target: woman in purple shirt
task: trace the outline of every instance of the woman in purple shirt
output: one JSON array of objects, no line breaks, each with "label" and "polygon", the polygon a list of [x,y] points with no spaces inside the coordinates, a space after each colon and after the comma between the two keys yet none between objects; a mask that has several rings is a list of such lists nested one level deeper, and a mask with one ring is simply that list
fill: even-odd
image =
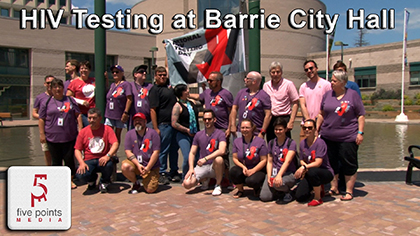
[{"label": "woman in purple shirt", "polygon": [[235,139],[232,148],[232,157],[235,165],[230,169],[229,174],[232,181],[239,190],[232,197],[237,198],[244,196],[244,184],[254,189],[254,195],[258,197],[266,175],[265,170],[267,159],[268,150],[266,146],[265,140],[253,134],[256,128],[250,119],[246,118],[241,121],[240,126],[242,137]]},{"label": "woman in purple shirt", "polygon": [[310,200],[312,189],[314,194],[313,200],[308,203],[308,206],[317,206],[323,204],[322,198],[325,194],[323,190],[323,185],[329,183],[333,178],[333,171],[329,163],[327,152],[327,147],[324,141],[315,135],[316,127],[315,120],[307,119],[302,127],[306,138],[300,142],[300,161],[301,167],[296,170],[295,175],[295,179],[302,179],[297,188],[295,196],[298,202],[304,202]]},{"label": "woman in purple shirt", "polygon": [[[62,80],[58,79],[53,79],[51,82],[52,97],[46,100],[46,102],[40,105],[39,114],[39,125],[40,139],[41,143],[47,143],[52,159],[52,166],[62,166],[62,162],[71,169],[72,177],[76,171],[74,159],[74,147],[78,132],[82,127],[82,123],[79,121],[79,128],[77,121],[80,114],[80,109],[76,102],[71,97],[63,96],[64,85]],[[72,182],[72,188],[76,187]]]},{"label": "woman in purple shirt", "polygon": [[365,118],[365,110],[360,96],[354,90],[345,88],[348,78],[346,72],[342,71],[334,71],[331,80],[332,89],[325,94],[321,103],[321,110],[318,116],[317,124],[320,129],[320,133],[328,148],[328,156],[335,175],[331,184],[330,195],[339,195],[338,186],[338,175],[340,170],[345,175],[346,191],[345,195],[341,197],[341,201],[348,201],[353,199],[353,190],[357,175],[358,163],[357,156],[358,146],[362,143],[363,139]]}]

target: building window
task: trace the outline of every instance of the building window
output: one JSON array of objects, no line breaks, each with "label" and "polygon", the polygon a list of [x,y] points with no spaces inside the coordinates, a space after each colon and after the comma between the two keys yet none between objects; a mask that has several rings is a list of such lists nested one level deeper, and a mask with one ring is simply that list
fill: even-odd
[{"label": "building window", "polygon": [[44,0],[38,0],[38,4],[43,3],[46,1]]},{"label": "building window", "polygon": [[67,24],[67,18],[63,17],[60,21],[61,24]]},{"label": "building window", "polygon": [[13,10],[13,17],[16,18],[20,18],[20,11],[18,10]]},{"label": "building window", "polygon": [[29,68],[29,59],[28,55],[29,53],[27,49],[6,48],[0,47],[0,66],[10,67],[14,67]]},{"label": "building window", "polygon": [[220,12],[222,17],[223,16],[229,13],[236,14],[238,14],[240,10],[240,0],[197,0],[198,4],[198,21],[199,27],[203,27],[204,23],[204,15],[203,15],[206,9],[218,9]]},{"label": "building window", "polygon": [[[78,60],[79,62],[88,61],[89,61],[92,67],[92,70],[89,76],[90,77],[94,77],[95,75],[95,65],[94,54],[78,53],[70,52],[66,52],[66,56],[65,60],[74,59]],[[110,77],[110,82],[114,80],[112,80],[112,75],[110,72],[110,68],[111,66],[116,64],[116,56],[107,56],[106,59],[106,70],[108,71],[109,79]],[[66,79],[70,79],[69,75],[66,75]],[[128,68],[124,68],[128,71]]]},{"label": "building window", "polygon": [[415,63],[410,63],[410,85],[420,85],[420,62],[413,62]]},{"label": "building window", "polygon": [[9,9],[7,9],[1,8],[1,16],[4,16],[9,17],[10,16]]},{"label": "building window", "polygon": [[362,88],[376,87],[376,67],[364,67],[360,68],[355,68],[355,81],[358,85],[361,89]]},{"label": "building window", "polygon": [[64,0],[60,0],[60,7],[66,6],[66,2],[68,1]]},{"label": "building window", "polygon": [[55,0],[49,0],[49,5],[52,6],[50,5],[55,5]]}]

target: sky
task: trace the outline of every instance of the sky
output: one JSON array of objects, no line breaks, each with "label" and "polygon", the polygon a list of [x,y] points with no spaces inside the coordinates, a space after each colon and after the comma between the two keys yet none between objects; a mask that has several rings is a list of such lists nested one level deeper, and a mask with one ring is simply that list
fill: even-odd
[{"label": "sky", "polygon": [[[382,9],[395,9],[395,29],[370,29],[366,31],[365,39],[370,45],[374,45],[395,42],[403,41],[404,7],[410,12],[409,23],[407,29],[407,34],[408,40],[420,39],[420,0],[402,0],[398,1],[394,0],[346,0],[342,1],[336,0],[322,0],[326,6],[326,12],[331,16],[335,14],[339,14],[338,22],[336,26],[335,41],[341,41],[344,43],[349,45],[348,47],[355,47],[354,44],[358,35],[357,24],[354,24],[354,29],[347,29],[347,12],[350,8],[354,10],[354,14],[358,14],[358,9],[364,9],[365,13],[364,16],[366,17],[370,14],[375,14],[380,15]],[[124,10],[131,7],[140,1],[138,0],[106,0],[106,12],[114,15],[120,9]],[[74,7],[83,8],[87,8],[90,14],[94,12],[94,0],[73,0],[72,3]],[[287,16],[282,16],[282,23],[287,22]],[[338,50],[340,46],[333,46],[332,50]]]}]

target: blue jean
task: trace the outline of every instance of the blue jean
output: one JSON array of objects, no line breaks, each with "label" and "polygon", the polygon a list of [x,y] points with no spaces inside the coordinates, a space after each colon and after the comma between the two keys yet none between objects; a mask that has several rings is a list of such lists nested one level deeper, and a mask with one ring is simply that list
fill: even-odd
[{"label": "blue jean", "polygon": [[81,114],[82,121],[83,125],[83,127],[89,126],[89,122],[88,119],[87,114]]},{"label": "blue jean", "polygon": [[107,162],[105,166],[100,166],[99,163],[99,159],[93,159],[85,161],[86,165],[90,168],[85,173],[81,175],[79,174],[75,175],[78,176],[76,177],[86,182],[96,182],[97,176],[97,172],[101,172],[102,174],[101,179],[101,183],[109,183],[112,181],[110,180],[113,170],[113,163],[111,160]]},{"label": "blue jean", "polygon": [[[189,169],[189,165],[188,161],[189,157],[189,153],[192,145],[193,139],[193,137],[192,137],[187,134],[177,131],[176,134],[176,141],[180,149],[183,156],[182,174],[182,178],[183,180],[185,176]],[[197,151],[196,156],[196,160],[199,155],[199,151]]]},{"label": "blue jean", "polygon": [[160,168],[159,173],[165,173],[167,169],[167,163],[168,158],[167,157],[169,153],[169,160],[170,174],[175,174],[178,170],[178,150],[179,148],[175,138],[176,130],[169,124],[160,124],[158,127],[160,131],[161,141],[161,147],[159,155],[159,160],[161,164]]}]

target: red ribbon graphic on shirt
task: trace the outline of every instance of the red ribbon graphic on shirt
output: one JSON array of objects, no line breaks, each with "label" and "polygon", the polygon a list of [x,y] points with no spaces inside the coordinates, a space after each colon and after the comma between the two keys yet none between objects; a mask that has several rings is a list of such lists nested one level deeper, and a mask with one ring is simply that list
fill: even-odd
[{"label": "red ribbon graphic on shirt", "polygon": [[221,99],[222,100],[220,96],[218,95],[212,100],[211,105],[214,106],[215,106],[220,103]]},{"label": "red ribbon graphic on shirt", "polygon": [[285,158],[288,152],[288,149],[287,148],[282,150],[282,155],[280,159],[281,162],[284,162],[285,160]]},{"label": "red ribbon graphic on shirt", "polygon": [[257,105],[258,103],[258,99],[257,98],[253,98],[250,103],[249,105],[248,103],[249,107],[248,105],[248,110],[252,111]]},{"label": "red ribbon graphic on shirt", "polygon": [[258,149],[254,146],[253,145],[250,149],[249,155],[247,155],[247,157],[250,161],[251,160],[256,156],[255,154],[257,150]]},{"label": "red ribbon graphic on shirt", "polygon": [[70,109],[70,102],[66,102],[65,101],[64,106],[62,110],[63,111],[66,113],[68,113],[68,112]]},{"label": "red ribbon graphic on shirt", "polygon": [[150,141],[149,139],[145,139],[143,142],[143,144],[141,150],[141,151],[146,152],[149,150]]},{"label": "red ribbon graphic on shirt", "polygon": [[148,95],[148,92],[147,88],[142,88],[140,92],[140,96],[142,100],[143,99]]},{"label": "red ribbon graphic on shirt", "polygon": [[213,152],[215,150],[216,144],[216,140],[215,139],[211,139],[207,150],[210,152]]},{"label": "red ribbon graphic on shirt", "polygon": [[115,98],[119,96],[123,93],[123,88],[122,87],[118,87],[116,91],[113,93],[113,97],[115,97]]},{"label": "red ribbon graphic on shirt", "polygon": [[313,150],[312,149],[311,154],[309,161],[311,163],[315,161],[316,156],[316,152],[317,151]]},{"label": "red ribbon graphic on shirt", "polygon": [[348,106],[348,103],[342,103],[339,110],[338,109],[337,113],[339,116],[345,115],[343,114],[345,113]]}]

